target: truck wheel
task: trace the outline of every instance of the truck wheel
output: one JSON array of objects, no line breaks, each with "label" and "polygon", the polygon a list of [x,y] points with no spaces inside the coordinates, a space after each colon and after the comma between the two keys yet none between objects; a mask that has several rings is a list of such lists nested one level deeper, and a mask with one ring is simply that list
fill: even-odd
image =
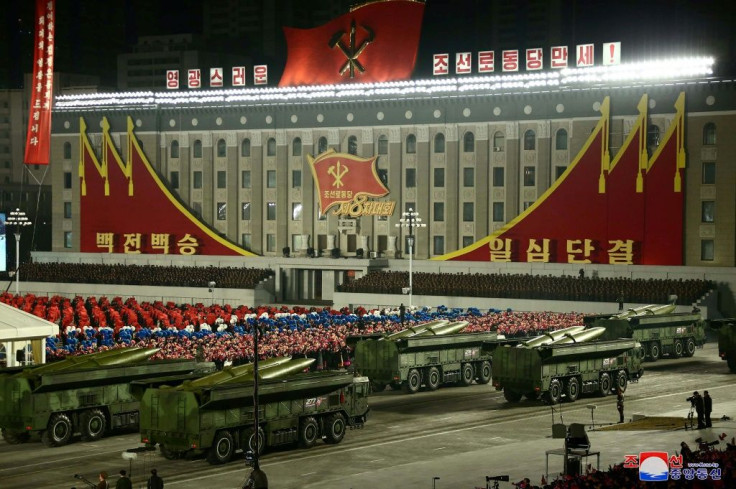
[{"label": "truck wheel", "polygon": [[224,430],[218,432],[215,436],[212,447],[207,451],[206,460],[212,465],[227,463],[231,460],[234,452],[234,445],[233,438],[229,431]]},{"label": "truck wheel", "polygon": [[674,342],[673,349],[673,356],[674,358],[678,358],[682,357],[684,349],[683,345],[681,340],[677,340]]},{"label": "truck wheel", "polygon": [[319,436],[319,425],[314,417],[307,417],[302,420],[301,423],[299,435],[299,443],[302,448],[310,448],[314,446]]},{"label": "truck wheel", "polygon": [[428,371],[427,376],[426,386],[429,391],[434,391],[438,389],[440,385],[441,381],[441,375],[438,368],[434,367],[430,367]]},{"label": "truck wheel", "polygon": [[605,372],[601,374],[600,379],[599,390],[601,396],[608,396],[611,392],[611,381],[610,377],[608,373]]},{"label": "truck wheel", "polygon": [[385,390],[387,384],[378,382],[371,382],[370,384],[372,393],[373,392],[381,392]]},{"label": "truck wheel", "polygon": [[42,435],[42,442],[49,447],[62,446],[67,444],[71,438],[73,430],[70,418],[66,414],[60,413],[52,416],[50,420],[47,428]]},{"label": "truck wheel", "polygon": [[489,361],[483,361],[480,365],[478,378],[476,379],[479,384],[487,384],[491,381],[492,373],[492,369],[491,365]]},{"label": "truck wheel", "polygon": [[84,441],[95,441],[103,437],[106,429],[106,419],[104,413],[98,409],[85,411],[80,417],[80,423],[81,439]]},{"label": "truck wheel", "polygon": [[660,357],[660,347],[658,343],[655,342],[650,345],[649,352],[650,360],[654,362],[655,361],[657,361]]},{"label": "truck wheel", "polygon": [[505,400],[512,403],[516,403],[520,401],[522,396],[522,394],[506,388],[504,388],[503,392]]},{"label": "truck wheel", "polygon": [[560,382],[557,378],[550,381],[549,391],[547,393],[547,401],[551,404],[556,404],[560,402],[562,391],[562,387]]},{"label": "truck wheel", "polygon": [[622,393],[626,392],[628,381],[628,377],[626,371],[622,370],[623,371],[619,371],[617,378],[617,390],[618,390]]},{"label": "truck wheel", "polygon": [[12,433],[5,429],[2,429],[2,435],[4,439],[7,443],[12,445],[19,444],[27,442],[30,438],[30,432],[22,432]]},{"label": "truck wheel", "polygon": [[694,355],[696,347],[695,342],[693,338],[689,338],[686,340],[686,344],[684,354],[687,357],[691,357]]},{"label": "truck wheel", "polygon": [[578,399],[579,395],[579,382],[577,378],[573,377],[567,381],[565,394],[568,402],[574,402]]},{"label": "truck wheel", "polygon": [[[253,428],[248,428],[242,432],[241,437],[241,441],[240,445],[244,451],[251,451],[255,454],[256,437],[255,437]],[[258,433],[258,454],[259,456],[264,452],[266,443],[265,434],[262,428],[259,426]]]},{"label": "truck wheel", "polygon": [[346,431],[346,424],[344,416],[340,413],[336,413],[329,416],[324,420],[325,434],[325,443],[332,444],[337,444],[341,442],[345,435]]},{"label": "truck wheel", "polygon": [[471,385],[474,378],[474,370],[472,364],[468,363],[464,363],[461,368],[461,377],[459,381],[459,385],[463,386],[467,386]]},{"label": "truck wheel", "polygon": [[403,384],[405,391],[412,394],[419,391],[421,384],[421,377],[418,370],[412,368],[408,374],[406,383]]}]

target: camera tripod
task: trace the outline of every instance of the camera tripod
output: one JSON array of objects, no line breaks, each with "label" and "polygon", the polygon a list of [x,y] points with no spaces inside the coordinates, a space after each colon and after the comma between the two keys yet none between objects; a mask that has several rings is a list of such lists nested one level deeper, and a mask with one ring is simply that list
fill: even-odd
[{"label": "camera tripod", "polygon": [[686,422],[685,423],[685,429],[688,430],[694,430],[694,406],[691,405],[688,413]]}]

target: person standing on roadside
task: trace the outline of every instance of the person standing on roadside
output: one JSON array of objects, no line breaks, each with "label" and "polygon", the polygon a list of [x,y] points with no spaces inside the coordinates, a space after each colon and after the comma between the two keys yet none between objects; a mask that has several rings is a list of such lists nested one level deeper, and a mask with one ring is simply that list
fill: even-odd
[{"label": "person standing on roadside", "polygon": [[619,418],[619,423],[623,423],[624,421],[624,396],[620,389],[617,395],[617,411],[618,409],[620,420]]},{"label": "person standing on roadside", "polygon": [[704,393],[703,397],[704,417],[705,427],[709,428],[712,427],[711,417],[712,407],[712,399],[707,390]]},{"label": "person standing on roadside", "polygon": [[164,489],[164,482],[161,477],[157,475],[157,469],[151,469],[151,476],[148,481],[147,489]]}]

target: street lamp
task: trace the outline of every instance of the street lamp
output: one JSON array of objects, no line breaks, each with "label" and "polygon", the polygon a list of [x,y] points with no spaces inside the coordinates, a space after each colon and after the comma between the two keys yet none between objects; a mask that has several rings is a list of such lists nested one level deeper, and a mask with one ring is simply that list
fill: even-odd
[{"label": "street lamp", "polygon": [[15,287],[15,296],[19,295],[19,274],[20,252],[20,247],[21,231],[23,227],[31,225],[31,222],[24,211],[17,208],[15,210],[10,212],[8,217],[6,220],[6,227],[13,227],[16,240],[16,263],[15,276],[16,280]]},{"label": "street lamp", "polygon": [[440,477],[435,476],[432,481],[433,489],[436,489],[436,481],[441,479],[440,478]]},{"label": "street lamp", "polygon": [[407,228],[409,233],[407,237],[409,256],[409,308],[412,309],[413,283],[413,252],[415,239],[414,232],[414,228],[422,228],[426,227],[426,224],[421,222],[422,220],[419,216],[418,212],[415,212],[411,207],[407,211],[402,213],[402,217],[395,226],[398,228]]},{"label": "street lamp", "polygon": [[[246,481],[242,489],[268,489],[268,480],[266,474],[260,469],[259,460],[260,441],[259,412],[258,374],[258,363],[259,353],[258,344],[259,328],[257,319],[253,325],[254,359],[253,365],[254,369],[253,397],[254,403],[254,441],[252,465],[253,469],[249,477]],[[246,461],[249,454],[246,451]]]}]

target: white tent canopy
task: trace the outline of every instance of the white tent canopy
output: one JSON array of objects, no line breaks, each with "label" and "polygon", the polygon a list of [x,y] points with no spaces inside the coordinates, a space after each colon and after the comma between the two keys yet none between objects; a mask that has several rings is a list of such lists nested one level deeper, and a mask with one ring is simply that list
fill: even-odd
[{"label": "white tent canopy", "polygon": [[34,340],[40,343],[41,357],[40,362],[36,359],[36,363],[45,363],[45,338],[56,335],[58,331],[58,325],[0,302],[0,343],[3,343],[6,352],[7,366],[17,366],[15,351],[20,348],[25,348],[28,343]]}]

